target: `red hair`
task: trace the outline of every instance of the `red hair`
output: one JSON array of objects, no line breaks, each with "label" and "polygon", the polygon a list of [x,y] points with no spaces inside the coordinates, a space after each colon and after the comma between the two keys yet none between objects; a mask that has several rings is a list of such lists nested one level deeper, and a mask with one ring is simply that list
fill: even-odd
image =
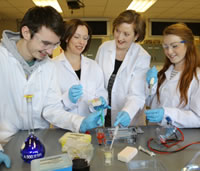
[{"label": "red hair", "polygon": [[[179,81],[177,87],[178,90],[179,88],[180,96],[180,104],[182,104],[182,102],[185,106],[188,102],[188,98],[187,93],[191,82],[194,76],[195,76],[198,81],[197,74],[197,68],[200,67],[200,60],[194,41],[194,36],[191,30],[185,24],[181,23],[176,23],[178,24],[173,24],[165,28],[163,32],[163,36],[169,35],[170,34],[178,36],[183,40],[185,41],[185,46],[186,44],[187,50],[185,56],[185,58],[184,67]],[[158,74],[158,83],[157,94],[158,102],[160,102],[160,98],[159,89],[162,84],[166,78],[165,73],[172,64],[168,58],[166,56],[165,62],[163,67]]]}]

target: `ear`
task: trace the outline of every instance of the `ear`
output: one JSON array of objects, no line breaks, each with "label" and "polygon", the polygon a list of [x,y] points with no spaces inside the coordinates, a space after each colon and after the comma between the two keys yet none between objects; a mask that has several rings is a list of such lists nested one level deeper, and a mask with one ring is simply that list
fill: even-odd
[{"label": "ear", "polygon": [[25,40],[30,40],[31,38],[31,34],[29,28],[27,26],[23,26],[21,29],[22,35]]}]

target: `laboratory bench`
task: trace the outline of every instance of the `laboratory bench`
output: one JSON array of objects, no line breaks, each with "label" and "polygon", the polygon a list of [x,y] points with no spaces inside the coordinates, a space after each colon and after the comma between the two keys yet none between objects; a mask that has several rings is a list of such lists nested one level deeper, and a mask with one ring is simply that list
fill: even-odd
[{"label": "laboratory bench", "polygon": [[[130,144],[126,142],[120,142],[116,141],[113,146],[114,150],[114,160],[111,166],[104,166],[104,157],[102,149],[103,147],[98,145],[95,132],[92,133],[92,143],[95,149],[93,158],[90,164],[90,171],[125,171],[129,169],[126,163],[117,160],[117,154],[123,149],[127,146],[132,146],[138,148],[139,145],[147,149],[147,141],[151,138],[155,137],[155,130],[157,126],[144,126],[146,127],[141,127],[144,132],[143,134],[138,134],[137,137],[136,143]],[[168,171],[180,171],[193,157],[200,149],[200,144],[196,144],[187,148],[182,151],[170,154],[157,154],[153,157],[139,150],[136,156],[135,156],[133,160],[159,160],[166,167]],[[26,163],[21,159],[21,155],[20,150],[22,144],[28,135],[28,131],[19,131],[4,147],[5,153],[9,155],[12,162],[12,166],[8,169],[3,165],[0,166],[0,171],[30,171],[30,164]],[[60,137],[66,133],[66,130],[55,128],[43,130],[35,130],[35,134],[41,141],[45,146],[46,152],[44,157],[51,156],[61,154],[61,146],[58,141]],[[200,141],[200,129],[181,129],[184,134],[185,140],[176,146],[180,147],[195,141]]]}]

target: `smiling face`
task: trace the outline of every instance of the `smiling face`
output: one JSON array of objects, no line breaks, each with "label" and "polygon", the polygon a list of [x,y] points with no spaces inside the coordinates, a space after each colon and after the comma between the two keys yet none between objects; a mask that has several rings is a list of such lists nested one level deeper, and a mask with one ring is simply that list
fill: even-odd
[{"label": "smiling face", "polygon": [[79,25],[76,30],[74,34],[69,41],[67,40],[66,39],[67,43],[67,51],[71,53],[76,55],[80,55],[84,50],[88,42],[89,38],[88,31],[87,27],[83,25]]},{"label": "smiling face", "polygon": [[187,52],[187,48],[184,41],[178,36],[171,34],[167,35],[165,35],[163,39],[163,47],[165,55],[166,55],[171,62],[172,63],[175,65],[175,70],[181,70],[184,65],[186,52]]},{"label": "smiling face", "polygon": [[115,28],[114,33],[114,37],[116,44],[117,48],[121,50],[128,50],[132,42],[134,42],[137,38],[139,36],[135,35],[134,29],[134,25],[133,24],[123,23],[121,24]]},{"label": "smiling face", "polygon": [[32,38],[31,37],[30,31],[26,25],[24,29],[23,27],[23,35],[24,39],[26,42],[26,54],[25,58],[29,60],[36,59],[40,60],[44,59],[46,55],[52,55],[54,49],[59,45],[60,41],[60,37],[58,36],[52,31],[44,26],[42,26],[40,30],[36,33],[34,34]]}]

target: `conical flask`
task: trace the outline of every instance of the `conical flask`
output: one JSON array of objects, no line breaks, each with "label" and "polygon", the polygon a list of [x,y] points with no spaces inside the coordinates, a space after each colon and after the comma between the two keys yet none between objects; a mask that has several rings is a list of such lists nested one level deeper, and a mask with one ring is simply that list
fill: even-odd
[{"label": "conical flask", "polygon": [[28,132],[29,134],[25,141],[22,145],[21,150],[20,149],[22,159],[26,162],[29,163],[33,160],[35,159],[44,157],[45,152],[45,148],[43,144],[40,141],[34,134],[34,129],[32,115],[32,99],[33,95],[25,95],[24,97],[26,98],[27,106],[27,112],[28,116],[29,128]]}]

